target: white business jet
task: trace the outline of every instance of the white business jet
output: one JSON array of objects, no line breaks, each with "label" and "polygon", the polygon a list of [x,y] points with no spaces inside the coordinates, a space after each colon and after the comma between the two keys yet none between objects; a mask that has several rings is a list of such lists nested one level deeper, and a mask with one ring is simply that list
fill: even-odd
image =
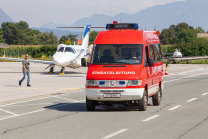
[{"label": "white business jet", "polygon": [[[31,60],[28,61],[32,62],[45,64],[49,64],[49,65],[46,69],[50,67],[50,72],[48,73],[53,73],[55,65],[62,67],[60,75],[64,75],[64,73],[65,67],[74,68],[74,69],[77,68],[81,67],[81,59],[83,58],[87,59],[91,51],[92,47],[89,47],[88,49],[90,30],[90,28],[106,28],[104,27],[91,27],[91,25],[87,25],[86,27],[57,27],[60,28],[85,28],[84,39],[83,37],[82,45],[71,45],[59,44],[57,48],[57,50],[53,56],[52,61]],[[22,61],[23,59],[14,58],[0,57],[0,59],[9,60]]]}]

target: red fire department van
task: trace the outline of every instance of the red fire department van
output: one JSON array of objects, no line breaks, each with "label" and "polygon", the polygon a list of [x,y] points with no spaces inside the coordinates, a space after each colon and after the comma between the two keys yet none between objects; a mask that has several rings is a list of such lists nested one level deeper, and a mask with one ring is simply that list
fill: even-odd
[{"label": "red fire department van", "polygon": [[112,106],[112,104],[137,105],[140,111],[144,111],[147,109],[148,97],[152,97],[153,105],[159,106],[161,101],[162,96],[163,84],[163,69],[162,54],[160,44],[159,35],[158,37],[159,31],[150,31],[138,30],[138,24],[134,23],[118,23],[114,22],[113,24],[106,24],[106,31],[101,31],[98,35],[94,43],[91,56],[90,62],[87,64],[85,59],[82,59],[82,65],[84,66],[88,65],[88,69],[86,79],[86,106],[88,111],[94,111],[96,105],[105,105]]}]

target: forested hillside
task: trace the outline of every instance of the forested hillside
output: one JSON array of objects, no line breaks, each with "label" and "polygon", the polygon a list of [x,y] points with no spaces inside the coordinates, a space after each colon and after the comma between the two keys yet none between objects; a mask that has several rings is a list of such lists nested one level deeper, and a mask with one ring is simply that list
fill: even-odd
[{"label": "forested hillside", "polygon": [[29,28],[29,26],[26,22],[22,21],[21,21],[17,23],[9,22],[5,22],[1,24],[2,28],[1,29],[3,32],[3,38],[7,44],[20,45],[45,45],[54,44],[58,44],[58,37],[51,32],[45,32],[43,33],[38,30],[34,30]]}]

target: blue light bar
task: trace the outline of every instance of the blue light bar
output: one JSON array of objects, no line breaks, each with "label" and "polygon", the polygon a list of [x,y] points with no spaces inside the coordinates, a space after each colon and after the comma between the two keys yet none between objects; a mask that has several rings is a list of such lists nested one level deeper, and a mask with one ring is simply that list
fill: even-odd
[{"label": "blue light bar", "polygon": [[99,83],[100,85],[104,85],[105,83],[105,81],[100,81]]},{"label": "blue light bar", "polygon": [[119,81],[120,86],[121,85],[124,85],[125,83],[125,81]]},{"label": "blue light bar", "polygon": [[110,29],[108,30],[113,29],[132,29],[137,30],[139,27],[137,23],[119,23],[115,24],[106,24],[106,29]]}]

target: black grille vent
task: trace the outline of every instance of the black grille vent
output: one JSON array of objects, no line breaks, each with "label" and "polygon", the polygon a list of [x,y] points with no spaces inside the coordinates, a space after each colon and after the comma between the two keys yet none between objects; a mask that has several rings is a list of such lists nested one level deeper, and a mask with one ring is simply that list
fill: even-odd
[{"label": "black grille vent", "polygon": [[99,92],[106,92],[107,93],[114,92],[118,93],[119,92],[124,92],[124,90],[102,90]]}]

